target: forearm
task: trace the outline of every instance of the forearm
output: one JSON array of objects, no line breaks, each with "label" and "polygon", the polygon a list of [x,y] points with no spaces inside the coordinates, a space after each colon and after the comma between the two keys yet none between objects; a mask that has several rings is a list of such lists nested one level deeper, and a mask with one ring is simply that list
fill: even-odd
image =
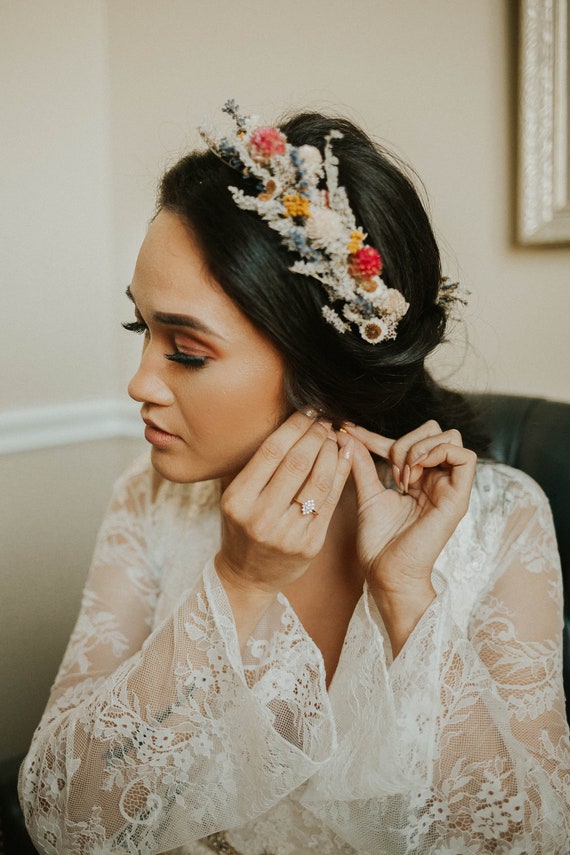
[{"label": "forearm", "polygon": [[[363,604],[368,629],[354,634],[359,673],[346,651],[337,671],[334,686],[336,720],[346,723],[340,752],[327,767],[328,781],[340,781],[350,807],[342,815],[342,828],[366,821],[371,835],[370,851],[386,851],[395,846],[395,837],[383,827],[382,816],[391,830],[394,815],[407,816],[401,843],[404,852],[411,837],[425,841],[425,851],[438,851],[453,842],[462,851],[491,852],[491,840],[501,841],[502,847],[515,840],[522,851],[562,853],[567,850],[558,844],[568,829],[568,773],[564,758],[568,756],[561,727],[563,704],[545,712],[534,724],[526,719],[520,724],[498,696],[499,690],[464,627],[453,620],[449,590],[436,579],[437,595],[394,662],[390,658],[384,623],[371,592]],[[351,792],[365,792],[369,774],[368,792],[374,792],[379,798],[351,798]],[[314,804],[319,807],[326,798],[326,783],[322,792],[314,792]],[[337,820],[333,810],[327,817]]]},{"label": "forearm", "polygon": [[[31,832],[40,847],[54,835],[59,839],[55,852],[82,851],[76,841],[84,832],[89,842],[109,851],[133,851],[151,827],[145,814],[160,804],[160,841],[147,851],[164,851],[228,826],[247,821],[254,812],[269,808],[280,794],[296,787],[312,773],[330,749],[331,737],[324,678],[319,679],[318,659],[290,611],[277,602],[274,613],[265,613],[265,635],[253,638],[254,652],[245,674],[229,607],[213,568],[208,567],[201,585],[181,602],[173,614],[149,638],[142,650],[78,703],[47,720],[37,733],[22,776],[21,794]],[[274,712],[277,701],[298,724],[295,743],[280,733]],[[303,691],[319,698],[320,718],[305,712]],[[256,686],[267,669],[272,675],[271,685]],[[226,788],[242,795],[238,800],[225,798]],[[256,762],[242,764],[243,756],[256,756]],[[256,786],[260,791],[258,799],[249,799]]]}]

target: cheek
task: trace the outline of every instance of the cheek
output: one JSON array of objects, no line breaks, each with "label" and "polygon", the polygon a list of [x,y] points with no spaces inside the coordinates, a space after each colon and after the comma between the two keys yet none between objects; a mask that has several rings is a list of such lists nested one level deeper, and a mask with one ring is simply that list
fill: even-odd
[{"label": "cheek", "polygon": [[203,438],[233,446],[257,440],[261,441],[288,415],[283,390],[283,373],[280,366],[269,372],[265,366],[249,366],[245,369],[206,372],[187,387],[187,395],[181,394],[182,406],[186,422],[191,432]]},{"label": "cheek", "polygon": [[219,390],[219,407],[230,421],[232,427],[245,433],[257,434],[261,431],[267,433],[280,423],[285,413],[285,404],[281,374],[265,374],[242,372],[240,377],[225,381]]}]

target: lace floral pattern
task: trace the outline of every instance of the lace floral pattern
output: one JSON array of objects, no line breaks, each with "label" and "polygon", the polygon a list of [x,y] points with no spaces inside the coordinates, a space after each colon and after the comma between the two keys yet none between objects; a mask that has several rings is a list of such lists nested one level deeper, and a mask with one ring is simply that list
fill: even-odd
[{"label": "lace floral pattern", "polygon": [[243,650],[239,649],[232,612],[211,560],[219,541],[218,486],[163,483],[156,491],[148,462],[140,461],[119,481],[99,537],[77,624],[21,774],[20,793],[30,831],[41,853],[160,853],[207,855],[213,842],[241,855],[407,855],[491,853],[565,855],[570,851],[570,751],[561,682],[561,583],[548,506],[538,487],[522,474],[495,464],[479,464],[469,512],[435,564],[434,581],[438,594],[395,661],[378,611],[366,588],[352,615],[337,670],[327,693],[322,657],[283,595],[267,611]]}]

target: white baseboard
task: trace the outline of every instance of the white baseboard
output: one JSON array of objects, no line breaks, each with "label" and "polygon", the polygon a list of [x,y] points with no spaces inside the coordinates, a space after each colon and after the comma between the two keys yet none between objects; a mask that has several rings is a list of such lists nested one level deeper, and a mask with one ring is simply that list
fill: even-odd
[{"label": "white baseboard", "polygon": [[8,411],[0,414],[0,454],[14,453],[97,440],[121,437],[142,437],[142,425],[137,405],[126,400],[116,399],[83,401],[36,408]]}]

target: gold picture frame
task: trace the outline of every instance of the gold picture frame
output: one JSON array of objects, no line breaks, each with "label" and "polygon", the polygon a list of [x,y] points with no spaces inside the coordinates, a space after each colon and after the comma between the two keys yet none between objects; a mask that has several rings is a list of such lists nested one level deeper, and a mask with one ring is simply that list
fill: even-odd
[{"label": "gold picture frame", "polygon": [[569,0],[520,0],[519,124],[518,199],[517,236],[522,244],[565,244],[570,242],[570,32]]}]

